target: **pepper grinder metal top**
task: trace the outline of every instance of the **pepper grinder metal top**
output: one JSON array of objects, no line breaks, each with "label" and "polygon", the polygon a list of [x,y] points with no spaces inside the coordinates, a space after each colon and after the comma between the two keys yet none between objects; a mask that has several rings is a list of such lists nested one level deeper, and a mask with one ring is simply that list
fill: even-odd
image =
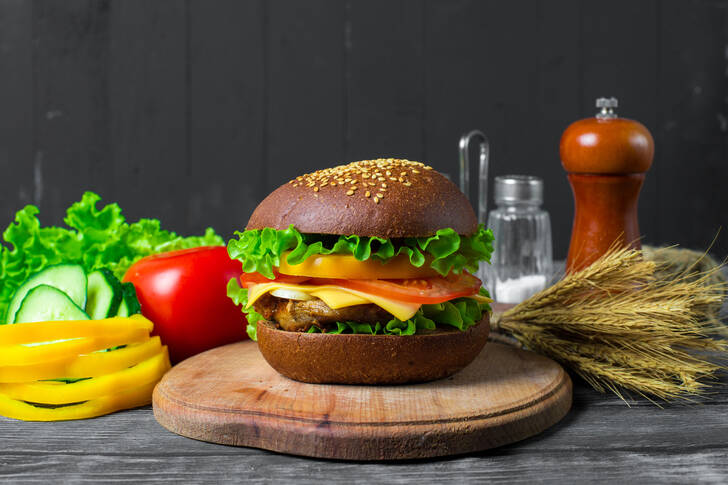
[{"label": "pepper grinder metal top", "polygon": [[640,191],[645,175],[652,163],[654,152],[654,142],[648,128],[636,121],[618,117],[614,110],[618,105],[617,98],[598,98],[595,105],[601,110],[594,117],[573,122],[563,133],[560,144],[561,164],[568,173],[575,200],[575,213],[566,271],[572,272],[585,268],[601,256],[615,243],[624,247],[640,248],[637,206]]},{"label": "pepper grinder metal top", "polygon": [[609,98],[598,98],[596,101],[596,107],[602,110],[596,114],[596,119],[607,119],[616,118],[617,116],[613,109],[618,108],[618,100],[614,97]]}]

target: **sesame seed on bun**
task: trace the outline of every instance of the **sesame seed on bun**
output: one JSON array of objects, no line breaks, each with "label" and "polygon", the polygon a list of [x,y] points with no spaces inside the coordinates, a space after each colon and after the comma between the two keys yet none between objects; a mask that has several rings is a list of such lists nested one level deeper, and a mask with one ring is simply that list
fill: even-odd
[{"label": "sesame seed on bun", "polygon": [[372,236],[388,238],[432,236],[437,230],[448,227],[463,235],[470,235],[477,230],[477,220],[469,202],[457,186],[431,167],[418,162],[396,159],[378,159],[355,162],[302,175],[281,186],[264,199],[252,214],[246,229],[261,229],[267,227],[282,230],[293,224],[301,233]]}]

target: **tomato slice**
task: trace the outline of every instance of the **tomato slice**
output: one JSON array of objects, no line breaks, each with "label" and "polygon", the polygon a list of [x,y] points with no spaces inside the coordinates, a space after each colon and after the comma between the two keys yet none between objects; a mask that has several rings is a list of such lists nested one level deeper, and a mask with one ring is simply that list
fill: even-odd
[{"label": "tomato slice", "polygon": [[256,284],[276,282],[281,283],[297,284],[312,278],[303,276],[292,276],[280,274],[277,270],[273,270],[275,278],[272,280],[259,273],[244,273],[240,276],[240,280],[242,287],[247,288]]},{"label": "tomato slice", "polygon": [[366,280],[342,279],[312,279],[309,284],[330,284],[377,295],[402,301],[429,304],[440,303],[460,297],[470,296],[478,292],[482,283],[478,278],[465,272],[459,275],[451,274],[446,277],[419,278],[391,280],[377,279]]}]

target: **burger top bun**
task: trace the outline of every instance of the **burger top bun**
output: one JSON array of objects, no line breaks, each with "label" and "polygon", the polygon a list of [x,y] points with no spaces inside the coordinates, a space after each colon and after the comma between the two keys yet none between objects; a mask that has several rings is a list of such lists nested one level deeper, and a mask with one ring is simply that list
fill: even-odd
[{"label": "burger top bun", "polygon": [[470,203],[456,185],[430,167],[418,162],[395,159],[379,159],[356,162],[302,175],[278,188],[262,201],[252,214],[246,229],[262,229],[266,227],[282,230],[292,224],[299,232],[339,235],[375,236],[385,238],[432,236],[438,229],[451,228],[461,235],[471,235],[477,230],[477,220]]}]

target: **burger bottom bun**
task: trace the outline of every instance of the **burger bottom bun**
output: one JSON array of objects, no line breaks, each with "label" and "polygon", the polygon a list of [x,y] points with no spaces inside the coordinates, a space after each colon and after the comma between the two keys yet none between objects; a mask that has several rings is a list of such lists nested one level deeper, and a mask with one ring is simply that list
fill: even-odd
[{"label": "burger bottom bun", "polygon": [[399,384],[430,381],[447,377],[461,370],[473,361],[485,345],[489,334],[489,317],[487,313],[481,322],[465,331],[439,329],[431,333],[407,336],[347,334],[338,335],[315,333],[290,332],[277,329],[273,323],[268,321],[259,321],[257,332],[259,349],[267,362],[279,373],[291,379],[308,383],[353,384]]}]

